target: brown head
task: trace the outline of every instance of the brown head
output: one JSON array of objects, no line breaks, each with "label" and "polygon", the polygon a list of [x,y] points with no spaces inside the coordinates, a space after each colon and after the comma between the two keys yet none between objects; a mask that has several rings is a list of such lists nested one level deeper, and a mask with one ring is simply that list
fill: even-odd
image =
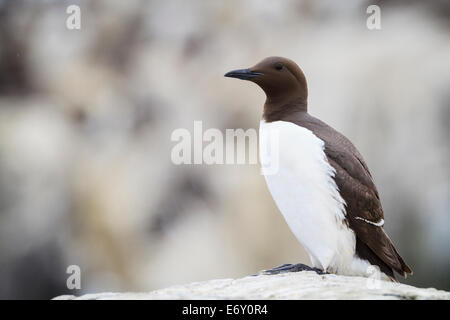
[{"label": "brown head", "polygon": [[302,71],[295,62],[289,59],[281,57],[268,57],[263,60],[254,66],[247,69],[232,70],[224,75],[228,77],[238,78],[244,80],[248,80],[255,83],[263,89],[267,97],[264,107],[264,113],[263,117],[267,120],[275,118],[281,114],[296,111],[307,111],[307,97],[308,93],[306,79]]}]

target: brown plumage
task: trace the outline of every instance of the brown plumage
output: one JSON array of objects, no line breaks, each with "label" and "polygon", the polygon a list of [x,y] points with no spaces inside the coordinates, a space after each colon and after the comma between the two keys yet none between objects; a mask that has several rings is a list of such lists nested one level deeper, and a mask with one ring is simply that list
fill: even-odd
[{"label": "brown plumage", "polygon": [[325,143],[325,153],[330,164],[336,171],[335,181],[346,204],[346,223],[356,235],[356,255],[361,258],[367,260],[372,264],[379,266],[380,270],[394,280],[394,271],[406,277],[407,274],[412,274],[412,270],[408,267],[381,226],[373,225],[385,218],[378,192],[368,168],[363,158],[356,148],[346,137],[320,120],[310,115],[307,110],[307,99],[308,93],[306,79],[301,69],[291,60],[280,57],[268,57],[252,68],[232,71],[226,75],[252,81],[263,89],[267,97],[264,107],[263,117],[267,122],[271,122],[280,120],[290,122],[308,129]]}]

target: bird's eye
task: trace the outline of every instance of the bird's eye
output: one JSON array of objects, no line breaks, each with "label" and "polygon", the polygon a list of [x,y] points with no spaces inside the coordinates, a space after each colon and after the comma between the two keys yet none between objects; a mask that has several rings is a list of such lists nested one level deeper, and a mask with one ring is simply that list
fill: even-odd
[{"label": "bird's eye", "polygon": [[283,67],[284,67],[282,63],[278,63],[275,65],[275,69],[279,71],[283,69]]}]

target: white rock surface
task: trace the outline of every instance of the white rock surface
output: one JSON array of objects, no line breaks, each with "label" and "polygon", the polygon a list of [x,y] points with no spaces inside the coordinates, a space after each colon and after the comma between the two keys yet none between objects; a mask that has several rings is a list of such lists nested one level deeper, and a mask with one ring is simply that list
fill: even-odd
[{"label": "white rock surface", "polygon": [[275,275],[266,275],[250,276],[239,279],[220,279],[174,286],[149,292],[137,293],[106,293],[88,294],[77,297],[69,295],[56,297],[57,300],[76,299],[96,299],[100,300],[105,299],[450,299],[450,292],[443,291],[432,288],[423,289],[407,285],[359,277],[351,277],[332,275],[319,275],[313,272],[298,272]]}]

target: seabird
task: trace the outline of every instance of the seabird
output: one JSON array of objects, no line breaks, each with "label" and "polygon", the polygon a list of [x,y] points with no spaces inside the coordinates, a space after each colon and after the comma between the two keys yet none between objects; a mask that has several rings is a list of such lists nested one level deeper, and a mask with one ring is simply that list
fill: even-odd
[{"label": "seabird", "polygon": [[[265,174],[265,179],[274,200],[294,235],[308,252],[313,268],[300,264],[286,264],[265,272],[269,274],[292,271],[311,270],[319,272],[371,277],[369,266],[377,268],[384,279],[395,281],[394,271],[405,277],[412,272],[397,251],[384,229],[384,216],[379,194],[364,159],[354,145],[343,135],[322,121],[310,115],[307,109],[307,100],[308,92],[306,78],[296,63],[289,59],[280,57],[269,57],[250,68],[231,71],[224,76],[250,81],[262,88],[266,95],[263,114],[260,125],[260,163],[268,162],[274,155],[261,150],[271,150],[278,153],[278,169],[275,173]],[[268,146],[274,133],[277,137],[276,148]]]}]

